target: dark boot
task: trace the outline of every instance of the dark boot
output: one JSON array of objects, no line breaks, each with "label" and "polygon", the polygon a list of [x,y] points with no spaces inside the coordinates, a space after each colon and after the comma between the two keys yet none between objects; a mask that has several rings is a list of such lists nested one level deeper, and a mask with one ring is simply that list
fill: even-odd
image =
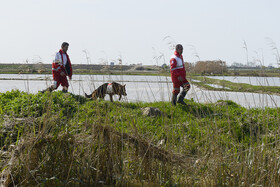
[{"label": "dark boot", "polygon": [[177,96],[178,95],[173,93],[172,97],[172,101],[171,102],[173,106],[176,106]]},{"label": "dark boot", "polygon": [[50,87],[44,90],[38,92],[45,93],[47,91],[52,92],[53,89]]},{"label": "dark boot", "polygon": [[179,96],[178,100],[178,104],[179,103],[183,105],[187,105],[184,101],[185,95],[186,97],[187,92],[183,91],[182,91]]},{"label": "dark boot", "polygon": [[62,91],[63,93],[67,93],[69,91],[65,89],[62,89]]}]

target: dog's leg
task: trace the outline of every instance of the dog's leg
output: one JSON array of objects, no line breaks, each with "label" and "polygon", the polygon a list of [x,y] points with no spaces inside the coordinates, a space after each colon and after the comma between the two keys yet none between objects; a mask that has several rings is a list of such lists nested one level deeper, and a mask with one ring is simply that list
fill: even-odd
[{"label": "dog's leg", "polygon": [[113,102],[113,95],[111,94],[109,94],[110,98],[110,101]]},{"label": "dog's leg", "polygon": [[104,100],[105,94],[104,94],[99,97],[99,98],[103,100]]},{"label": "dog's leg", "polygon": [[119,95],[119,102],[121,100],[122,96],[123,95]]},{"label": "dog's leg", "polygon": [[94,94],[94,91],[93,93],[88,95],[85,93],[85,97],[88,98],[92,98]]}]

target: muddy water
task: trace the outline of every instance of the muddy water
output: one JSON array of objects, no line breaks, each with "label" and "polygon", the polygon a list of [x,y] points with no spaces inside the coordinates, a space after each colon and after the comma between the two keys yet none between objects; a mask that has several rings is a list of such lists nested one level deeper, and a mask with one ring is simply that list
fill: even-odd
[{"label": "muddy water", "polygon": [[[70,83],[69,91],[75,94],[84,95],[84,93],[90,93],[100,85],[106,82],[116,81],[122,84],[126,84],[127,96],[122,98],[122,101],[135,102],[145,102],[166,101],[170,101],[172,88],[170,77],[158,76],[142,76],[120,75],[116,75],[112,76],[108,75],[74,75],[73,79]],[[212,103],[222,99],[231,100],[239,104],[248,108],[255,107],[279,107],[280,103],[280,96],[251,93],[234,92],[216,91],[212,91],[204,90],[192,85],[191,89],[185,98],[189,99],[193,99],[197,102],[204,103]],[[0,92],[4,92],[16,89],[31,93],[36,93],[40,90],[44,89],[52,84],[52,79],[51,75],[22,75],[10,74],[2,75],[0,77]],[[114,100],[118,100],[118,96],[114,96]],[[107,95],[104,100],[110,100]],[[57,90],[61,90],[60,86]]]}]

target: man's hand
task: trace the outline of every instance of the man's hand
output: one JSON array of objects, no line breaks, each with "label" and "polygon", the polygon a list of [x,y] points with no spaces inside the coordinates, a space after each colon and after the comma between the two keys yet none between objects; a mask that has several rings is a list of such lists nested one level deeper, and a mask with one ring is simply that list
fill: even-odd
[{"label": "man's hand", "polygon": [[181,81],[183,81],[183,78],[180,76],[178,76],[178,80]]},{"label": "man's hand", "polygon": [[63,72],[60,73],[61,76],[65,76],[65,73]]}]

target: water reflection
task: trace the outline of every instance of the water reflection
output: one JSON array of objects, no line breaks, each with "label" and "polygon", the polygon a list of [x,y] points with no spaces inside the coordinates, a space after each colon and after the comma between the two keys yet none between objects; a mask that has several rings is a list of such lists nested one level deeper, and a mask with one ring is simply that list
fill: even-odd
[{"label": "water reflection", "polygon": [[227,89],[229,90],[230,88],[218,85],[214,84],[205,84],[214,88],[218,88]]}]

